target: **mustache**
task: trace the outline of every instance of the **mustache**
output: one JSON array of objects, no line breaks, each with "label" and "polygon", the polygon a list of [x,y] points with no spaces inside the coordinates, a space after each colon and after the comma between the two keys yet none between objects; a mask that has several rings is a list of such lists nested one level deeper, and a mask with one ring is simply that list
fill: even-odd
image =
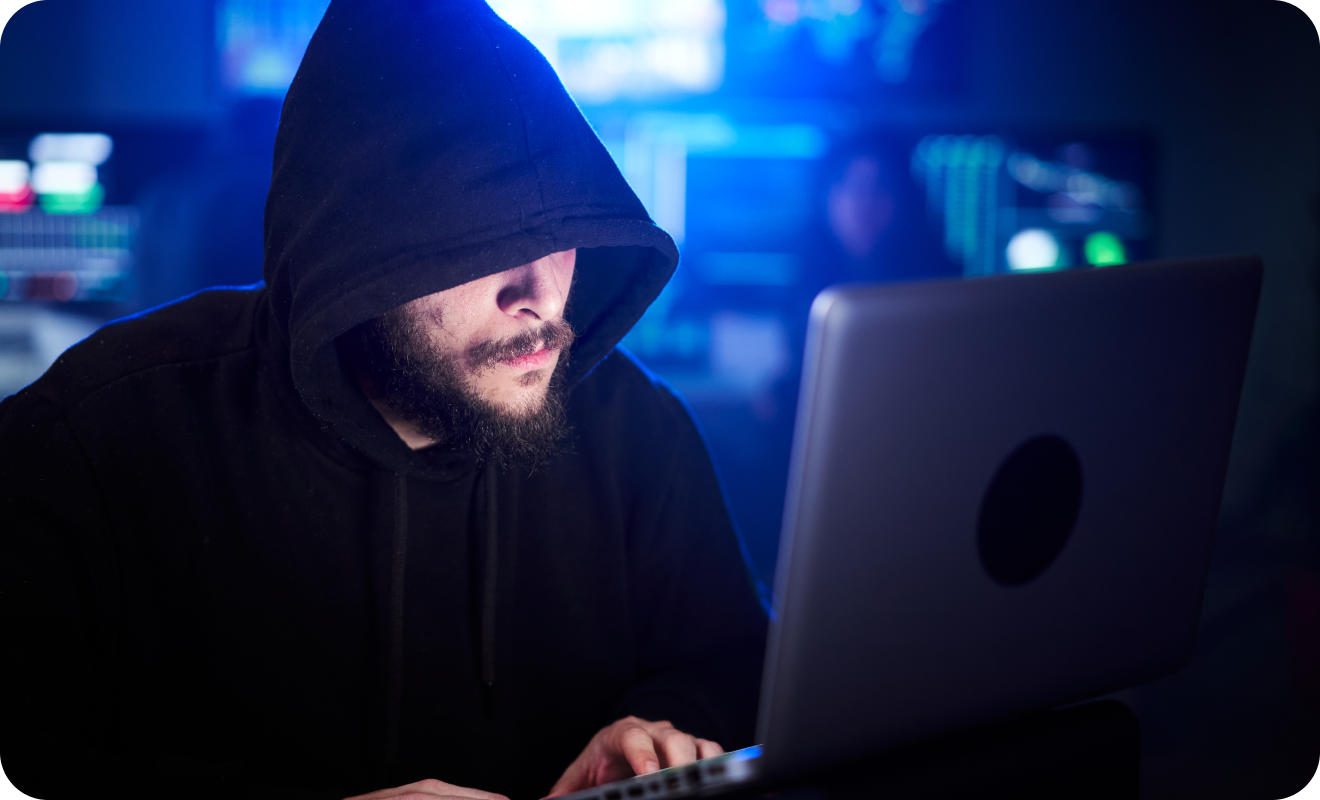
[{"label": "mustache", "polygon": [[565,320],[543,322],[539,327],[526,330],[507,338],[486,340],[470,347],[465,355],[471,369],[482,370],[491,368],[499,363],[535,353],[543,347],[548,350],[568,351],[577,335]]}]

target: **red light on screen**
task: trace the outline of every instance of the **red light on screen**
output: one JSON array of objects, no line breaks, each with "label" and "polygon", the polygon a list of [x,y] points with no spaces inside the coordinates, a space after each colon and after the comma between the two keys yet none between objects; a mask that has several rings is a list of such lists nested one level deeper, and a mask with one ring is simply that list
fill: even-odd
[{"label": "red light on screen", "polygon": [[36,197],[30,186],[25,185],[16,192],[0,192],[0,213],[18,214],[28,211],[32,206]]},{"label": "red light on screen", "polygon": [[48,301],[69,302],[76,296],[79,288],[78,276],[69,270],[53,273],[35,273],[27,277],[23,299],[30,301]]}]

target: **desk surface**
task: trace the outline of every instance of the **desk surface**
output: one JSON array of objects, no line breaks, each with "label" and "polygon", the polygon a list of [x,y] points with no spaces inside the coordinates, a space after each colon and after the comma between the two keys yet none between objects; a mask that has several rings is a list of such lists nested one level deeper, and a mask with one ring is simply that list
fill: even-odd
[{"label": "desk surface", "polygon": [[766,784],[723,796],[722,800],[752,800],[769,796],[782,800],[845,800],[919,798],[924,800],[1010,797],[1019,800],[1068,798],[1072,800],[1136,800],[1139,792],[1140,730],[1136,715],[1124,704],[1115,700],[1105,700],[1024,717],[1016,720],[897,749],[791,781]]}]

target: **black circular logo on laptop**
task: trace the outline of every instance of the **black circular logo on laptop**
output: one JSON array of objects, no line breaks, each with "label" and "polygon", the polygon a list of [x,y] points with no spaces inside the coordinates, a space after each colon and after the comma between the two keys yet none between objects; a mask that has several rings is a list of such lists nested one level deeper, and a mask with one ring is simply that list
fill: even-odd
[{"label": "black circular logo on laptop", "polygon": [[1019,586],[1032,580],[1044,572],[1062,551],[1077,519],[1082,493],[1082,470],[1076,452],[1068,442],[1056,435],[1041,435],[1028,440],[1016,448],[998,468],[983,498],[978,523],[978,547],[981,563],[992,579],[1005,586]]}]

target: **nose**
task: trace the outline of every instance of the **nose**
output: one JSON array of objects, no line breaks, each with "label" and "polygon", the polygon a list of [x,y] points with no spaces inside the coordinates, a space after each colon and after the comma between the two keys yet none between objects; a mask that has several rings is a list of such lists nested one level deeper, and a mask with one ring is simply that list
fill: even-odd
[{"label": "nose", "polygon": [[549,255],[538,260],[509,270],[501,274],[504,279],[497,294],[497,304],[503,313],[516,318],[532,318],[543,321],[558,320],[562,318],[570,287],[576,251],[564,251]]}]

